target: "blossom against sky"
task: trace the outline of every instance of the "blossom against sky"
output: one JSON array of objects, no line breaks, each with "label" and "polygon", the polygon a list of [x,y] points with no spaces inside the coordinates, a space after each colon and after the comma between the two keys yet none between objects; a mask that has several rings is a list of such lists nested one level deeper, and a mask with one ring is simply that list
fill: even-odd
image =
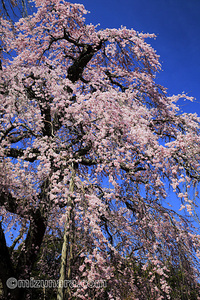
[{"label": "blossom against sky", "polygon": [[87,17],[87,22],[96,24],[100,23],[100,28],[118,28],[122,25],[128,28],[132,28],[140,32],[144,32],[155,33],[157,36],[156,40],[148,40],[160,56],[160,60],[162,64],[162,71],[158,76],[158,82],[168,88],[169,95],[181,93],[183,91],[196,98],[196,103],[180,103],[183,111],[196,113],[200,116],[200,34],[200,0],[107,0],[74,0],[70,2],[77,2],[81,3],[91,12]]}]

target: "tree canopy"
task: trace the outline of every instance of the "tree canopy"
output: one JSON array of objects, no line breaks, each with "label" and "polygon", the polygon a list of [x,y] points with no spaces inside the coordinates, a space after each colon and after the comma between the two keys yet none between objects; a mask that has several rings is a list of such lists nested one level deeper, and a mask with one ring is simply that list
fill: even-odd
[{"label": "tree canopy", "polygon": [[[29,291],[24,289],[9,289],[6,283],[9,278],[28,279],[35,274],[40,278],[62,279],[91,282],[103,279],[107,285],[97,289],[81,286],[74,289],[58,290],[58,299],[62,299],[64,292],[66,299],[192,299],[191,293],[198,289],[200,237],[191,226],[189,219],[170,208],[164,202],[168,195],[168,185],[173,190],[182,205],[188,212],[188,216],[192,215],[198,194],[196,188],[200,178],[200,119],[194,114],[182,113],[177,103],[180,99],[193,100],[185,94],[168,96],[165,88],[157,83],[156,75],[161,69],[158,56],[153,48],[145,40],[149,38],[155,38],[154,34],[146,34],[124,27],[117,29],[100,29],[92,24],[86,24],[84,16],[87,12],[83,5],[59,0],[34,0],[37,11],[13,24],[2,16],[0,21],[1,43],[0,91],[0,209],[1,213],[0,232],[0,277],[3,287],[4,299],[27,299]],[[12,232],[19,231],[19,237],[13,237],[13,245],[7,245],[5,230]],[[176,288],[175,281],[184,283],[184,296],[174,292]],[[56,244],[59,236],[58,253],[49,246]],[[63,237],[62,252],[60,245]]]}]

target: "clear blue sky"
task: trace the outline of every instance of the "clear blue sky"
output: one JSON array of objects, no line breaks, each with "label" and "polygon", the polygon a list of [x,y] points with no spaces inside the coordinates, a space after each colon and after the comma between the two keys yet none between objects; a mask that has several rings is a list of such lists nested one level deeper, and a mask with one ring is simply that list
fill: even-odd
[{"label": "clear blue sky", "polygon": [[200,117],[200,0],[76,0],[72,0],[73,3],[81,3],[91,12],[87,17],[87,23],[92,23],[96,24],[100,23],[100,28],[118,28],[122,25],[140,31],[157,34],[157,40],[147,40],[154,48],[160,56],[163,71],[158,76],[158,82],[168,88],[169,94],[177,94],[183,91],[196,98],[197,102],[191,104],[187,102],[181,103],[183,110],[187,112],[196,112]]}]

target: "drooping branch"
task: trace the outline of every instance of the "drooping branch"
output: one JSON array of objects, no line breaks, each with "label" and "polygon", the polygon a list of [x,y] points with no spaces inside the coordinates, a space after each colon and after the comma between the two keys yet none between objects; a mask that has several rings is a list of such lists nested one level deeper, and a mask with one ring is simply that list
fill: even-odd
[{"label": "drooping branch", "polygon": [[[63,300],[64,298],[64,288],[63,283],[65,279],[65,275],[67,262],[67,254],[69,245],[70,233],[70,223],[72,211],[72,198],[70,195],[68,198],[68,207],[69,209],[66,215],[66,219],[65,224],[63,241],[61,257],[61,261],[60,274],[58,289],[57,294],[57,300]],[[72,166],[71,179],[70,181],[69,192],[73,193],[72,192],[74,191],[74,187],[75,169],[73,164]]]},{"label": "drooping branch", "polygon": [[[27,8],[27,4],[29,4],[30,4],[30,0],[0,0],[0,10],[1,14],[5,15],[8,19],[12,20],[12,15],[13,14],[16,18],[16,7],[17,7],[20,13],[20,15],[25,16],[29,15],[28,14]],[[11,15],[11,10],[12,12],[12,14]],[[29,9],[30,7],[30,5],[29,5]]]},{"label": "drooping branch", "polygon": [[124,91],[128,88],[126,87],[125,87],[119,82],[115,80],[113,80],[113,78],[117,78],[119,77],[115,75],[109,72],[111,71],[107,70],[106,69],[105,73],[108,77],[110,81],[112,84],[117,86],[121,88],[120,89],[123,91],[121,92],[126,92]]},{"label": "drooping branch", "polygon": [[189,159],[182,154],[181,155],[180,151],[176,153],[171,157],[173,157],[177,164],[181,166],[185,169],[187,176],[196,180],[199,182],[200,182],[200,177],[199,173],[195,169],[190,163]]}]

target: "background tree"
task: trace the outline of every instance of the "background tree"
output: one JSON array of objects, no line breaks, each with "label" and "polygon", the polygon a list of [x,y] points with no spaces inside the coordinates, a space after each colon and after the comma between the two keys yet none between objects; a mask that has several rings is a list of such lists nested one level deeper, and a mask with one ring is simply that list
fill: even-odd
[{"label": "background tree", "polygon": [[[174,283],[167,278],[175,266],[181,266],[181,273],[194,288],[199,289],[197,281],[198,275],[199,238],[187,219],[166,206],[163,201],[167,196],[167,182],[171,186],[188,210],[188,215],[192,214],[193,199],[189,196],[199,181],[200,142],[199,133],[199,119],[196,115],[181,113],[176,103],[181,98],[190,99],[187,95],[167,96],[166,89],[156,83],[156,74],[160,69],[159,57],[145,40],[155,35],[139,33],[126,28],[98,30],[93,24],[86,25],[84,16],[87,12],[82,5],[57,0],[35,1],[36,13],[20,20],[12,26],[7,20],[1,18],[2,46],[2,61],[0,79],[0,99],[1,103],[0,118],[0,205],[1,209],[0,246],[0,276],[3,286],[5,299],[26,299],[28,291],[24,289],[9,290],[5,282],[10,278],[29,279],[38,267],[48,278],[54,276],[49,271],[47,256],[41,254],[46,248],[46,243],[67,231],[66,248],[66,265],[65,278],[85,281],[105,280],[108,287],[92,288],[81,286],[63,291],[69,299],[122,299],[130,296],[135,299],[170,299]],[[17,225],[19,236],[11,247],[6,244],[5,230],[12,232]],[[69,187],[74,169],[73,190]],[[124,295],[123,285],[127,287],[127,295]],[[58,279],[58,266],[54,275]],[[174,271],[174,278],[180,276]],[[66,215],[69,220],[66,224]]]}]

